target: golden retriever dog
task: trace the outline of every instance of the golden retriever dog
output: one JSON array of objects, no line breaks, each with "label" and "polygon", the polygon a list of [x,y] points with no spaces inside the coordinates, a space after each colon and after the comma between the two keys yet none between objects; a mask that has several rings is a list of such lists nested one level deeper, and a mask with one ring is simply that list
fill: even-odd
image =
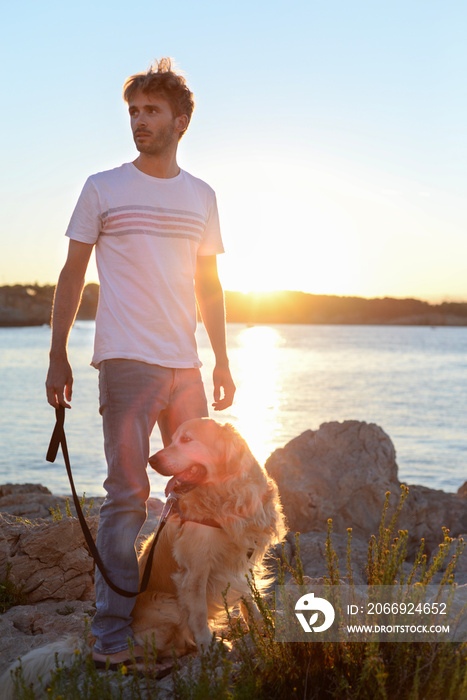
[{"label": "golden retriever dog", "polygon": [[[214,623],[224,608],[223,592],[228,588],[227,601],[230,608],[238,604],[243,608],[241,599],[250,595],[245,575],[252,568],[259,586],[264,576],[263,560],[267,549],[285,536],[285,528],[276,484],[254,458],[245,441],[230,424],[221,425],[212,419],[194,419],[181,425],[174,435],[171,445],[157,453],[148,462],[160,475],[172,477],[167,485],[166,493],[181,491],[176,514],[170,516],[161,534],[154,553],[157,566],[153,566],[147,591],[138,597],[133,613],[133,628],[136,638],[154,633],[159,654],[170,653],[173,645],[178,653],[183,653],[195,644],[200,651],[208,649],[212,636],[209,621]],[[145,543],[139,563],[143,569],[151,539]]]},{"label": "golden retriever dog", "polygon": [[[187,421],[178,428],[170,445],[150,458],[149,463],[161,475],[170,477],[165,494],[178,493],[177,501],[158,537],[148,588],[136,598],[132,626],[136,644],[155,644],[159,657],[181,655],[197,647],[202,653],[208,650],[215,627],[225,610],[224,593],[229,608],[239,606],[244,618],[248,611],[241,598],[251,599],[246,575],[251,569],[260,590],[269,583],[263,561],[268,548],[282,540],[286,532],[277,486],[255,459],[245,441],[232,426],[206,418]],[[69,639],[31,652],[22,658],[23,674],[28,684],[55,668],[54,654],[58,651],[58,659],[67,665],[77,645],[77,639]],[[154,534],[144,543],[139,556],[140,578],[144,569]],[[3,676],[3,690],[8,680]],[[253,602],[250,608],[257,615]]]}]

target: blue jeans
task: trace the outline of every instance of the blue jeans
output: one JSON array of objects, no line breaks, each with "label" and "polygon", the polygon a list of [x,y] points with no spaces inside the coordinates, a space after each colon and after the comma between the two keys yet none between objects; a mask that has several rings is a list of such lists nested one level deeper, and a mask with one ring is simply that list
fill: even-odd
[{"label": "blue jeans", "polygon": [[[208,407],[199,369],[172,369],[137,361],[116,359],[103,361],[99,367],[100,412],[103,419],[104,443],[108,472],[104,485],[107,495],[100,511],[97,545],[110,580],[124,590],[138,591],[139,579],[135,541],[147,517],[146,504],[150,491],[147,469],[150,447],[150,435],[157,421],[165,445],[170,443],[172,434],[181,423],[192,418],[208,416]],[[128,648],[128,638],[133,638],[131,627],[131,614],[136,599],[120,596],[109,588],[96,567],[95,580],[97,610],[92,623],[92,631],[96,638],[95,650],[100,653],[116,653]]]}]

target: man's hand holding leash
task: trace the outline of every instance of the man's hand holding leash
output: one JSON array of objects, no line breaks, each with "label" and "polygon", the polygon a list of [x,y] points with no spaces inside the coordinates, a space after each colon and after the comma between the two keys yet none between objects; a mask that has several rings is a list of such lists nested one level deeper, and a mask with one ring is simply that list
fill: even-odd
[{"label": "man's hand holding leash", "polygon": [[70,402],[72,398],[73,375],[71,366],[66,355],[59,358],[55,358],[51,356],[50,361],[49,369],[46,381],[46,390],[48,403],[55,408],[62,406],[66,408],[71,408]]}]

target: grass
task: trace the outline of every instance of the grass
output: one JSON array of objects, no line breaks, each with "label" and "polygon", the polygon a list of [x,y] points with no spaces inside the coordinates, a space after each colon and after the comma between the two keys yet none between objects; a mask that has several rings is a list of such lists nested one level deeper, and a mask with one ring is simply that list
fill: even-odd
[{"label": "grass", "polygon": [[[245,624],[241,618],[229,614],[225,641],[233,648],[229,654],[224,644],[213,639],[209,653],[187,662],[177,661],[172,675],[174,700],[394,700],[467,700],[467,645],[463,643],[423,643],[335,642],[289,643],[275,641],[274,600],[262,596],[257,589],[253,578],[249,578],[250,590],[261,615],[260,621]],[[397,518],[409,491],[403,486],[399,505],[390,522],[386,525],[389,497],[387,493],[378,535],[370,537],[367,564],[367,584],[391,586],[429,584],[435,575],[445,566],[440,587],[453,586],[456,565],[465,544],[461,540],[447,562],[453,539],[445,528],[443,540],[430,565],[422,542],[410,571],[404,574],[408,534],[405,530],[396,531]],[[106,674],[96,672],[90,661],[78,656],[72,669],[57,668],[48,687],[38,697],[22,684],[20,670],[17,675],[17,700],[36,700],[40,697],[71,700],[96,700],[158,697],[158,687],[148,673],[144,680],[123,672]],[[343,586],[337,557],[332,544],[332,521],[329,520],[325,551],[327,572],[325,578],[327,585]],[[298,553],[294,567],[285,558],[279,565],[279,584],[289,575],[299,586],[304,584],[304,573]],[[346,585],[352,585],[351,549],[352,531],[348,530]]]}]

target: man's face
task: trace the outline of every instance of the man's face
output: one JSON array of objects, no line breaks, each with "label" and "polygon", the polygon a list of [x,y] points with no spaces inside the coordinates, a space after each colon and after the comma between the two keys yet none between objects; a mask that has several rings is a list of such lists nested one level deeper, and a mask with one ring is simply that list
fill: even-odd
[{"label": "man's face", "polygon": [[129,103],[130,122],[136,147],[140,153],[151,155],[162,155],[166,153],[178,143],[178,136],[180,132],[179,123],[180,117],[174,117],[168,101],[163,96],[151,95],[138,91]]}]

